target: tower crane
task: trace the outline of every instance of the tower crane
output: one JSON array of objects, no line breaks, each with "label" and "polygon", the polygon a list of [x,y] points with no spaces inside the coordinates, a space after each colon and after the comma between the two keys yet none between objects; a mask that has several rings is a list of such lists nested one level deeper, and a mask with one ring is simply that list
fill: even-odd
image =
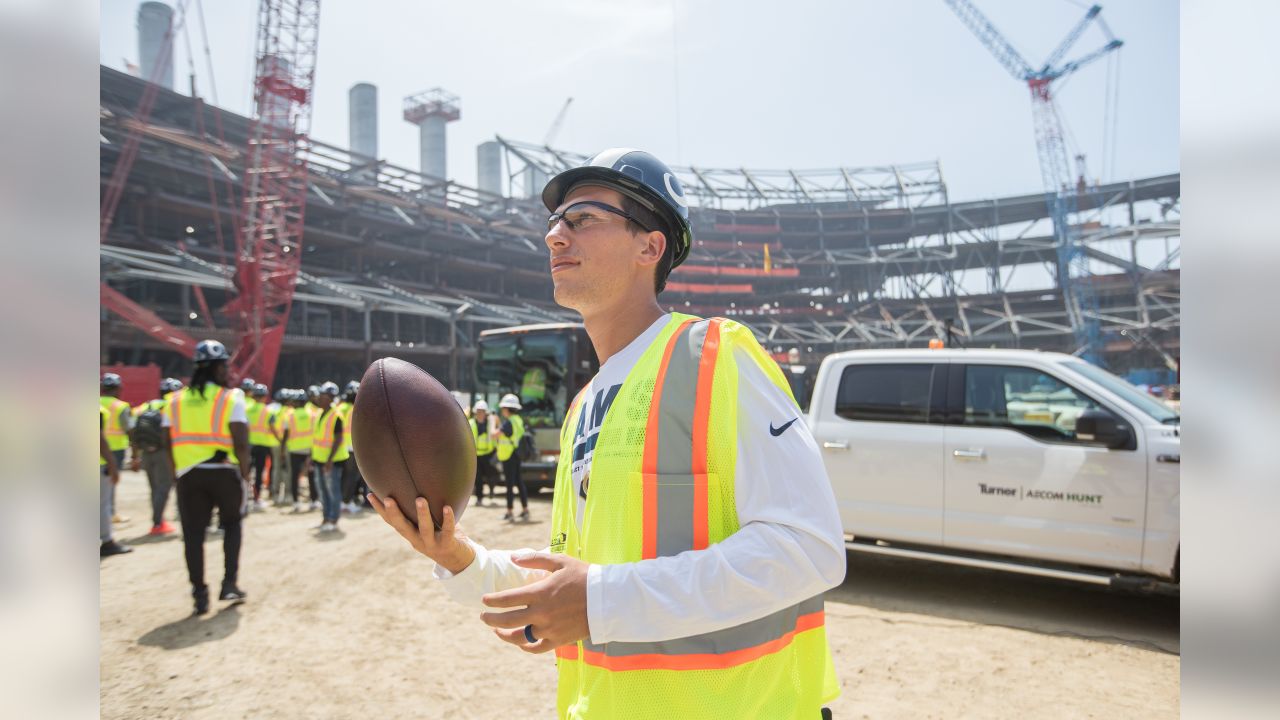
[{"label": "tower crane", "polygon": [[224,308],[235,321],[239,340],[229,368],[234,379],[251,376],[267,383],[273,379],[286,328],[304,247],[303,234],[307,187],[306,155],[311,145],[309,136],[317,47],[320,0],[260,0],[257,33],[254,111],[249,134],[244,185],[242,232],[237,233],[237,257],[233,283],[237,294]]},{"label": "tower crane", "polygon": [[[1070,214],[1077,209],[1078,195],[1072,180],[1062,122],[1054,98],[1054,90],[1064,78],[1122,46],[1124,42],[1115,38],[1101,16],[1101,6],[1094,4],[1064,37],[1039,68],[1033,68],[970,0],[943,0],[1014,78],[1026,84],[1030,92],[1037,148],[1049,214],[1052,218],[1057,255],[1056,282],[1062,292],[1080,354],[1096,360],[1101,340],[1097,311],[1097,299],[1089,274],[1087,258],[1077,232],[1070,225]],[[1073,60],[1063,61],[1090,24],[1098,24],[1108,40],[1104,45]]]}]

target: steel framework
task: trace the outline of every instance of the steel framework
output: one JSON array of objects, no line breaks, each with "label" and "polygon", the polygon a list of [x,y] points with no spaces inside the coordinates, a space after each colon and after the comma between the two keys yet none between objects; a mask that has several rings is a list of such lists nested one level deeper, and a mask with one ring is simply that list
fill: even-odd
[{"label": "steel framework", "polygon": [[[903,171],[902,191],[885,186],[877,203],[859,188],[860,202],[841,190],[797,202],[795,186],[780,190],[763,187],[750,203],[692,195],[695,247],[660,298],[668,308],[735,317],[750,325],[773,351],[797,346],[809,362],[834,349],[924,345],[930,338],[948,336],[971,346],[1018,346],[1070,351],[1076,347],[1073,322],[1054,280],[1058,247],[1043,193],[960,202],[952,202],[938,172],[928,201],[910,191],[925,192],[923,177]],[[440,376],[464,382],[476,332],[489,327],[572,318],[552,301],[543,238],[546,211],[538,200],[494,195],[451,182],[429,181],[420,173],[313,141],[306,147],[306,225],[296,301],[283,337],[284,377],[330,372],[359,374],[373,353],[407,356]],[[191,133],[192,100],[162,90],[153,121],[142,129],[137,172],[124,195],[119,220],[103,250],[103,277],[111,286],[182,330],[196,331],[189,289],[202,287],[215,305],[235,290],[230,278],[238,259],[211,241],[216,221],[230,225],[241,208],[222,197],[212,204],[200,169],[214,159],[229,182],[246,184],[246,154],[234,140],[249,137],[250,120],[223,112],[228,144]],[[1105,356],[1135,367],[1164,365],[1151,348],[1177,356],[1179,306],[1180,178],[1173,175],[1103,185],[1081,199],[1074,221],[1079,240],[1098,272],[1092,279],[1099,309],[1090,315],[1107,332],[1131,331],[1102,345]],[[102,76],[104,183],[131,121],[116,109],[135,106],[142,82],[103,67]],[[140,344],[131,329],[104,326],[105,345],[117,354]],[[741,191],[766,172],[739,173]],[[210,336],[235,340],[228,330],[198,330]],[[804,187],[809,173],[794,171]]]}]

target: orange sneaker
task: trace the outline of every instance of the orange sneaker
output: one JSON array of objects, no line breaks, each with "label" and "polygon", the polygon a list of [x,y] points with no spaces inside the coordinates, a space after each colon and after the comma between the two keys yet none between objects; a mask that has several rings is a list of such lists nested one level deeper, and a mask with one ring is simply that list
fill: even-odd
[{"label": "orange sneaker", "polygon": [[148,534],[152,536],[157,536],[169,534],[175,532],[175,528],[171,524],[166,521],[162,521],[162,523],[152,527]]}]

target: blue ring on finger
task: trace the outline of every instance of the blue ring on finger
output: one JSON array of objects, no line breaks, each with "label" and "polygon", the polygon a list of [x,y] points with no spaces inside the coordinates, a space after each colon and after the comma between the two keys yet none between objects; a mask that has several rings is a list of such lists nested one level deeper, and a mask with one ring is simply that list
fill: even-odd
[{"label": "blue ring on finger", "polygon": [[523,632],[524,636],[528,643],[532,644],[537,642],[537,638],[533,635],[532,626],[531,624],[527,624],[524,628]]}]

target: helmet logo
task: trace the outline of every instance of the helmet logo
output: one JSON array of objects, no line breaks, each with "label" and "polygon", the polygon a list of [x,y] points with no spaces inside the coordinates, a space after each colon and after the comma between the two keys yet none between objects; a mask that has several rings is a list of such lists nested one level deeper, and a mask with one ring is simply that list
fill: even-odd
[{"label": "helmet logo", "polygon": [[672,173],[664,173],[663,179],[666,190],[673,200],[679,205],[684,208],[688,208],[688,204],[686,200],[677,178]]}]

